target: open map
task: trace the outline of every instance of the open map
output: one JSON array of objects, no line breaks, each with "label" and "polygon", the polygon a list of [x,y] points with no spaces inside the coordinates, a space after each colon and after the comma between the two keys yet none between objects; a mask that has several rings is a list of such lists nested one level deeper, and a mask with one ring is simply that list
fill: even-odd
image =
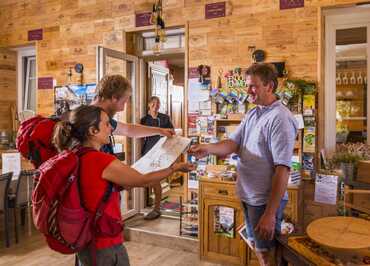
[{"label": "open map", "polygon": [[164,137],[159,140],[148,153],[133,164],[133,168],[139,172],[144,174],[164,169],[172,165],[176,160],[188,147],[190,143],[190,139],[178,136],[175,136],[170,138]]}]

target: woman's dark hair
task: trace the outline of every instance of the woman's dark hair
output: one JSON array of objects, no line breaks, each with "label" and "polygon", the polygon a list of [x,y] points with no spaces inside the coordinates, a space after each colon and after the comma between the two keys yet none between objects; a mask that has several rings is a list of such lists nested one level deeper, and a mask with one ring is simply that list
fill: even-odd
[{"label": "woman's dark hair", "polygon": [[94,106],[90,105],[82,105],[69,113],[68,118],[63,121],[58,122],[55,128],[53,138],[53,143],[59,152],[66,149],[69,149],[78,144],[81,144],[86,141],[89,136],[89,128],[92,127],[99,130],[99,124],[101,120],[101,113],[105,111],[99,107]]}]

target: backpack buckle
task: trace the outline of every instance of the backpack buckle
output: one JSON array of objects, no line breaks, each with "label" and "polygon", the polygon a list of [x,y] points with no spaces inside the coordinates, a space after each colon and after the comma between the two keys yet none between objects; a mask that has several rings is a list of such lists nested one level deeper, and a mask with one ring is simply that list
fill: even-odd
[{"label": "backpack buckle", "polygon": [[73,176],[72,174],[68,179],[69,182],[73,182],[73,181],[75,178],[74,174]]}]

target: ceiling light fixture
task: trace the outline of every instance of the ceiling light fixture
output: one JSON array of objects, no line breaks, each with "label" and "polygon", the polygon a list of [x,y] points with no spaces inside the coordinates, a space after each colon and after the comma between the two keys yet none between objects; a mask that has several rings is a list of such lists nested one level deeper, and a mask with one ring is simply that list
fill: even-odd
[{"label": "ceiling light fixture", "polygon": [[153,50],[154,54],[159,55],[164,42],[166,41],[165,24],[162,13],[163,9],[162,6],[162,2],[163,1],[159,0],[154,3],[152,12],[151,21],[152,24],[155,25],[155,44]]}]

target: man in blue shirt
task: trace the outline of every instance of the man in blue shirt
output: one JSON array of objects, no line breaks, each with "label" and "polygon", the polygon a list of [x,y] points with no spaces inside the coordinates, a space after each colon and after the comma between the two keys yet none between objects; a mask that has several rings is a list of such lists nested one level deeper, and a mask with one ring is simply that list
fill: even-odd
[{"label": "man in blue shirt", "polygon": [[280,229],[283,212],[288,197],[286,192],[297,129],[297,124],[291,112],[276,98],[275,91],[278,85],[277,74],[273,66],[268,64],[254,64],[246,70],[246,78],[248,101],[257,105],[247,113],[239,126],[229,139],[213,144],[203,144],[192,146],[189,152],[199,158],[212,154],[224,156],[234,153],[238,153],[240,157],[237,168],[238,176],[236,187],[237,193],[241,200],[244,208],[246,231],[248,243],[255,251],[260,265],[275,265],[274,257],[275,235],[280,233]]},{"label": "man in blue shirt", "polygon": [[[132,88],[130,83],[127,79],[120,75],[105,75],[99,82],[96,89],[96,97],[91,104],[100,107],[107,112],[110,118],[110,122],[113,129],[112,134],[117,135],[140,138],[157,135],[165,136],[169,137],[174,135],[174,129],[151,127],[135,124],[124,123],[116,121],[113,117],[116,113],[124,110],[124,106],[130,99],[132,92]],[[102,149],[102,151],[113,154],[113,146],[112,143],[109,145],[105,145]]]}]

